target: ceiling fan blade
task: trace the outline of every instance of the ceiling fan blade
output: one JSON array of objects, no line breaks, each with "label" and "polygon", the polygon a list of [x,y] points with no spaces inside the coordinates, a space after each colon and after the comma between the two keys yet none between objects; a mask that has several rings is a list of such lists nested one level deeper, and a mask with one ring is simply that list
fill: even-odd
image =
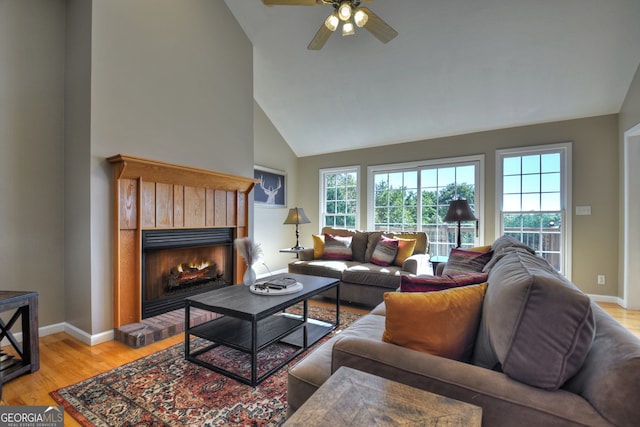
[{"label": "ceiling fan blade", "polygon": [[323,47],[330,36],[333,32],[323,23],[318,31],[307,47],[308,50],[319,50]]},{"label": "ceiling fan blade", "polygon": [[387,43],[398,35],[398,32],[391,27],[387,23],[374,13],[368,8],[364,7],[358,8],[368,15],[368,19],[364,27],[367,30],[379,40],[383,43]]},{"label": "ceiling fan blade", "polygon": [[323,4],[322,0],[262,0],[264,5],[270,6],[277,5],[293,5],[312,6],[321,5]]}]

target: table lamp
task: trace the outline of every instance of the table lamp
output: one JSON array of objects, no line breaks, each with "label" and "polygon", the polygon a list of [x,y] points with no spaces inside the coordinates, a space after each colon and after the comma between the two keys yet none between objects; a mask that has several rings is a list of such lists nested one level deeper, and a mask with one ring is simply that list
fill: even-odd
[{"label": "table lamp", "polygon": [[311,222],[306,215],[303,208],[297,208],[297,207],[289,210],[288,214],[283,224],[295,224],[296,228],[295,232],[296,236],[296,242],[295,246],[290,249],[294,250],[298,250],[305,249],[299,245],[299,224],[305,224]]},{"label": "table lamp", "polygon": [[466,199],[460,199],[456,200],[451,200],[448,211],[443,220],[445,222],[457,222],[458,226],[457,233],[457,248],[461,248],[461,221],[475,221],[476,218],[471,210],[469,205]]}]

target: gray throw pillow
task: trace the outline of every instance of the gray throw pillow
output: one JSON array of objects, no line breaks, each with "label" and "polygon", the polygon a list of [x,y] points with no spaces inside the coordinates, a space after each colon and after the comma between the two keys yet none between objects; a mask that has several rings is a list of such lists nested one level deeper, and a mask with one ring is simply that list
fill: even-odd
[{"label": "gray throw pillow", "polygon": [[595,330],[595,321],[589,298],[556,272],[543,259],[523,251],[511,251],[496,264],[489,274],[489,284],[483,306],[483,321],[480,328],[477,347],[473,356],[477,364],[489,367],[497,360],[502,371],[509,376],[524,383],[544,389],[555,390],[561,386],[580,369],[592,344]]}]

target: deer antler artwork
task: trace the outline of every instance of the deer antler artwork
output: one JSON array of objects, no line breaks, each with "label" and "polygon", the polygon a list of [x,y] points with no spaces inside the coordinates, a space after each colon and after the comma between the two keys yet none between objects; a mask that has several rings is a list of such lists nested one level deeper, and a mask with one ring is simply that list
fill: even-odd
[{"label": "deer antler artwork", "polygon": [[261,174],[260,179],[260,187],[267,196],[266,204],[275,204],[276,202],[275,198],[282,186],[281,182],[281,178],[278,178],[278,183],[277,187],[269,186],[270,187],[265,186],[264,178]]}]

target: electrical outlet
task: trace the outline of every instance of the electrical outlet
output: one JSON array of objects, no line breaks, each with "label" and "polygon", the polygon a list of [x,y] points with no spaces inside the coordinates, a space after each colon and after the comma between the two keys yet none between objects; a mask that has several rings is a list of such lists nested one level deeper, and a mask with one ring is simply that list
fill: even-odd
[{"label": "electrical outlet", "polygon": [[602,286],[606,284],[605,275],[597,275],[597,284]]}]

